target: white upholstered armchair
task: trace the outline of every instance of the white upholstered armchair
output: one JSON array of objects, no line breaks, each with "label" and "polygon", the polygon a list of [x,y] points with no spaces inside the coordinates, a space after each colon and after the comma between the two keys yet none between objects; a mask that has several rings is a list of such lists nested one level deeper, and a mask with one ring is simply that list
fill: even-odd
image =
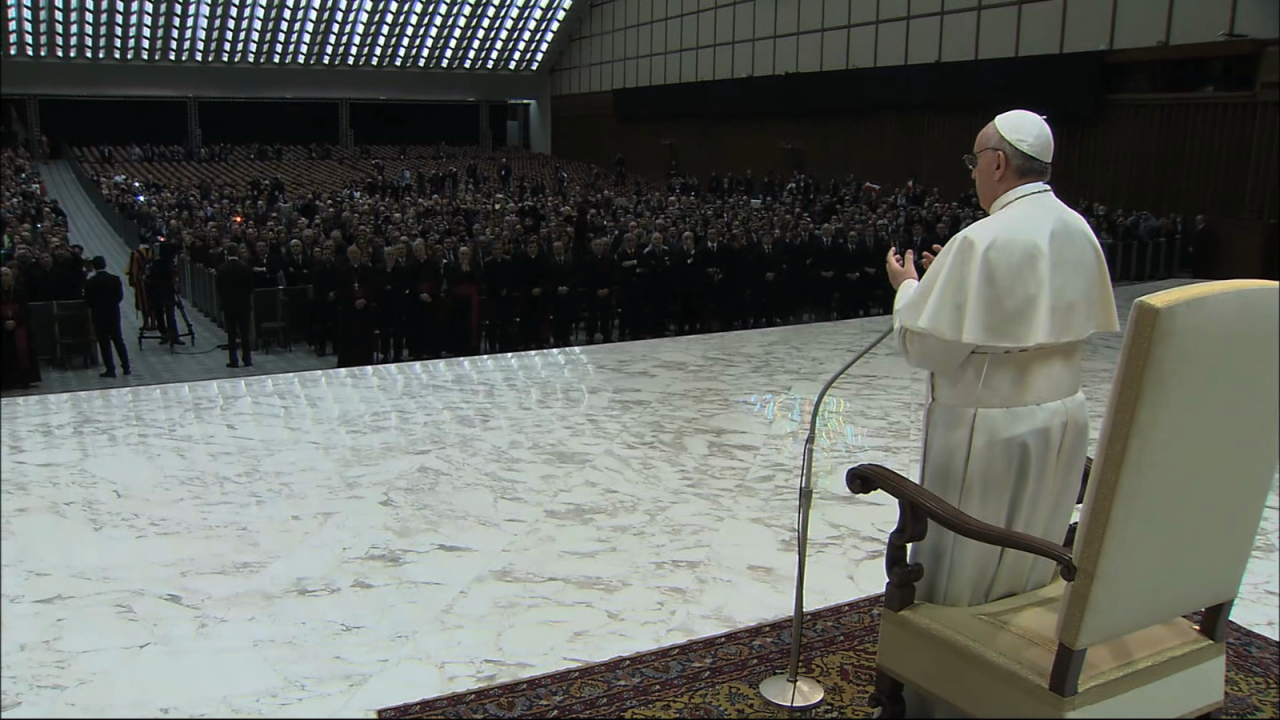
[{"label": "white upholstered armchair", "polygon": [[[980,523],[893,471],[870,464],[850,469],[845,479],[855,494],[884,489],[900,501],[899,525],[890,538],[886,562],[889,579],[881,625],[874,706],[886,717],[902,714],[904,683],[973,717],[1213,717],[1223,707],[1227,619],[1255,539],[1280,448],[1277,370],[1280,293],[1276,282],[1240,280],[1197,284],[1144,296],[1134,302],[1073,548]],[[914,602],[914,584],[930,568],[908,563],[907,545],[922,539],[931,522],[969,538],[1054,559],[1063,577],[1044,588],[976,607],[956,608]],[[1199,624],[1184,618],[1198,609],[1204,612]]]}]

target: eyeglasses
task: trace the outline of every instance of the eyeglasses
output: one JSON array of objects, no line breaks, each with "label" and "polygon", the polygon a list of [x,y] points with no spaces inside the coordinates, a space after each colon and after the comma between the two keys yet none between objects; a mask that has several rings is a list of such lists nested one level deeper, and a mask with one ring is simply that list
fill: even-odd
[{"label": "eyeglasses", "polygon": [[978,151],[974,154],[965,154],[962,159],[969,170],[972,171],[976,168],[978,161],[978,155],[989,150],[1002,151],[997,148],[992,147],[984,148]]}]

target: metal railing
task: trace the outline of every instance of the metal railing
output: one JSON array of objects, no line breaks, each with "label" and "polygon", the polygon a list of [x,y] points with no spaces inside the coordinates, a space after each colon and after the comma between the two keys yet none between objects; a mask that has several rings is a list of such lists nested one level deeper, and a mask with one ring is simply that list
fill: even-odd
[{"label": "metal railing", "polygon": [[1113,282],[1139,282],[1166,279],[1176,277],[1186,269],[1186,246],[1182,239],[1171,241],[1160,239],[1156,240],[1137,240],[1103,243],[1103,249]]},{"label": "metal railing", "polygon": [[140,226],[135,222],[126,218],[103,194],[101,189],[88,175],[80,163],[73,150],[64,144],[61,149],[61,154],[88,198],[104,221],[120,236],[131,250],[136,250],[140,243]]},{"label": "metal railing", "polygon": [[[296,286],[259,288],[251,294],[251,327],[255,338],[263,337],[262,326],[269,323],[281,323],[284,331],[274,330],[266,334],[280,338],[286,346],[292,342],[305,340],[309,336],[312,286],[308,285]],[[187,260],[182,261],[180,268],[181,292],[186,302],[214,322],[221,328],[225,328],[220,298],[216,286],[216,271]]]}]

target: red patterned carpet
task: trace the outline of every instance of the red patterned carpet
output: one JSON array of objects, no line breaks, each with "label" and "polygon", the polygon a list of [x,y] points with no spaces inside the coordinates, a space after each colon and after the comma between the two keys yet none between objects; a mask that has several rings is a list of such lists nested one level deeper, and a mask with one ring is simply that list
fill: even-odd
[{"label": "red patterned carpet", "polygon": [[[554,718],[558,717],[697,718],[782,718],[795,716],[763,702],[755,689],[761,680],[784,669],[789,658],[789,618],[674,646],[528,679],[382,709],[379,718]],[[805,626],[805,674],[819,678],[827,693],[825,702],[802,716],[817,718],[868,717],[867,698],[873,684],[881,595],[826,608],[809,614]],[[1224,716],[1231,718],[1275,718],[1280,710],[1277,681],[1280,670],[1280,644],[1232,623],[1228,649],[1227,701]]]}]

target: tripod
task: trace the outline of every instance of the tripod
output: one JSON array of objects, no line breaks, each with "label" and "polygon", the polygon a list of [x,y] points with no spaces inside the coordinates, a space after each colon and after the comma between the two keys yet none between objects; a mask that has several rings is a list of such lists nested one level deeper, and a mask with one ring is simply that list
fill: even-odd
[{"label": "tripod", "polygon": [[[190,338],[191,345],[195,347],[195,335],[194,328],[185,311],[185,307],[180,296],[175,293],[173,297],[173,307],[181,317],[186,327],[186,333],[176,332],[171,312],[164,319],[164,325],[168,327],[169,331],[167,335],[158,330],[154,335],[147,334],[145,330],[140,327],[138,335],[138,344],[141,351],[143,341],[149,339],[170,340],[179,339],[185,337]],[[174,342],[168,342],[170,354],[176,353]],[[168,309],[156,308],[160,312],[164,312]]]}]

